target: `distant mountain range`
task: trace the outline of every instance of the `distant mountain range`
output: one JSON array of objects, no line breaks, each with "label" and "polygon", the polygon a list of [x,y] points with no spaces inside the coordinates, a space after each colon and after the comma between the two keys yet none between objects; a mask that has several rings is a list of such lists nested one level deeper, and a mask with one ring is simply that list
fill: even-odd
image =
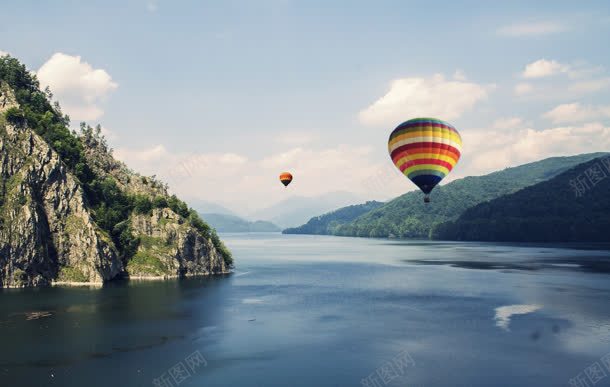
[{"label": "distant mountain range", "polygon": [[231,210],[219,204],[212,202],[200,199],[189,199],[188,202],[191,207],[201,214],[219,214],[224,215],[237,216],[237,214]]},{"label": "distant mountain range", "polygon": [[277,232],[281,231],[281,228],[271,222],[258,220],[259,221],[249,221],[233,215],[210,213],[202,213],[201,215],[204,220],[219,232]]},{"label": "distant mountain range", "polygon": [[610,241],[610,156],[605,156],[576,166],[549,180],[525,188],[521,190],[469,208],[456,220],[440,224],[432,230],[432,238],[437,239],[490,241],[520,241],[571,242],[575,241],[606,242]]},{"label": "distant mountain range", "polygon": [[[371,237],[430,238],[431,230],[443,223],[456,220],[468,209],[482,203],[512,194],[525,188],[551,179],[581,164],[606,155],[606,153],[593,153],[567,157],[555,157],[507,169],[482,176],[466,177],[436,188],[432,194],[432,203],[427,205],[423,203],[421,191],[409,192],[378,207],[365,212],[352,219],[343,215],[354,213],[350,208],[341,209],[313,219],[307,224],[285,232],[300,232],[306,230],[312,233],[322,232],[331,235]],[[326,229],[313,227],[321,221],[327,225]],[[439,237],[450,234],[442,234],[439,228]],[[450,233],[448,228],[441,231]]]},{"label": "distant mountain range", "polygon": [[325,213],[334,209],[348,205],[357,202],[364,201],[361,197],[351,193],[350,192],[333,192],[315,197],[310,197],[292,196],[270,207],[249,214],[248,218],[253,219],[263,219],[268,220],[283,228],[298,226],[308,221],[313,215]]}]

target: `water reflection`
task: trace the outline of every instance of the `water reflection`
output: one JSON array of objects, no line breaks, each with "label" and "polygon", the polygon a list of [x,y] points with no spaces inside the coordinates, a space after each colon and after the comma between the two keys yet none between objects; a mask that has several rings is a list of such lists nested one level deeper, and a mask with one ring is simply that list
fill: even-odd
[{"label": "water reflection", "polygon": [[235,275],[154,282],[121,282],[98,288],[57,288],[0,292],[0,373],[3,385],[105,386],[109,385],[146,386],[198,350],[207,363],[190,376],[186,385],[227,386],[317,386],[356,385],[406,349],[415,364],[391,382],[395,385],[552,386],[568,384],[568,380],[610,349],[610,283],[603,269],[596,273],[582,269],[582,263],[608,260],[608,251],[483,244],[443,243],[414,242],[271,235],[233,235],[225,239],[239,262]]}]

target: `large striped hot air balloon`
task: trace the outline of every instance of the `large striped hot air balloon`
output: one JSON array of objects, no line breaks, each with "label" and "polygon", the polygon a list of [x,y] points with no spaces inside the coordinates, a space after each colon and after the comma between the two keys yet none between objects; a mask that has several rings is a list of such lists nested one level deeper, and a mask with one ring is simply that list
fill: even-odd
[{"label": "large striped hot air balloon", "polygon": [[415,118],[401,124],[389,134],[388,149],[395,166],[408,178],[423,191],[425,195],[424,200],[427,204],[430,200],[429,195],[432,190],[453,168],[460,158],[462,142],[458,131],[449,123],[433,118]]},{"label": "large striped hot air balloon", "polygon": [[293,178],[292,174],[288,172],[284,172],[280,174],[279,178],[282,183],[286,187],[290,184]]}]

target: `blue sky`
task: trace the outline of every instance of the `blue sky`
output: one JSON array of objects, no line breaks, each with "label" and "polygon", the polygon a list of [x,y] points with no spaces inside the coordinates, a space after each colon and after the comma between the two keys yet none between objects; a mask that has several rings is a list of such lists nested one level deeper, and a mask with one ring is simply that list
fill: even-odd
[{"label": "blue sky", "polygon": [[[312,196],[334,191],[350,191],[364,198],[387,199],[414,187],[394,170],[385,149],[388,133],[399,123],[416,115],[433,115],[453,123],[464,137],[464,155],[451,177],[478,174],[551,156],[610,149],[610,3],[606,1],[491,2],[409,1],[183,1],[75,2],[3,1],[0,49],[19,58],[48,85],[76,124],[79,120],[102,124],[117,155],[135,169],[164,178],[181,196],[216,201],[245,214],[293,195]],[[286,192],[276,179],[281,170],[295,171],[295,184]]]}]

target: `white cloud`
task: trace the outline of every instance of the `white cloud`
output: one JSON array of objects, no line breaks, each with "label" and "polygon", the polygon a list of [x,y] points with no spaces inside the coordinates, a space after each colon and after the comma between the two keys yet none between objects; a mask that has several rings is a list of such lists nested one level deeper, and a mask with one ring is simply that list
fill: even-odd
[{"label": "white cloud", "polygon": [[442,74],[437,74],[430,78],[404,78],[395,80],[391,83],[389,91],[371,105],[359,113],[359,118],[362,123],[369,125],[396,125],[408,118],[431,116],[449,120],[460,117],[466,111],[472,109],[475,104],[487,97],[490,86],[485,86],[459,79],[464,76],[458,73],[456,79],[447,81]]},{"label": "white cloud", "polygon": [[9,53],[5,51],[0,50],[0,57],[4,56],[9,55]]},{"label": "white cloud", "polygon": [[584,80],[591,79],[603,73],[605,67],[597,65],[591,65],[585,62],[579,61],[569,64],[561,63],[555,60],[548,60],[543,58],[528,64],[526,66],[522,74],[523,78],[542,78],[560,74],[566,74],[570,80]]},{"label": "white cloud", "polygon": [[142,149],[132,149],[120,148],[115,151],[115,156],[119,159],[127,162],[128,163],[139,164],[143,162],[148,162],[156,160],[166,159],[171,156],[167,150],[164,145],[159,144],[148,148]]},{"label": "white cloud", "polygon": [[118,85],[104,69],[94,69],[89,63],[82,61],[80,56],[73,56],[60,53],[56,53],[40,67],[36,74],[43,88],[49,86],[65,112],[74,120],[96,120],[104,114],[101,104],[110,92],[116,89]]},{"label": "white cloud", "polygon": [[542,305],[532,305],[525,304],[521,305],[509,305],[495,308],[495,316],[496,326],[497,326],[509,332],[509,327],[510,321],[512,316],[516,315],[520,315],[532,313],[542,308]]},{"label": "white cloud", "polygon": [[558,62],[554,60],[541,59],[526,65],[523,75],[524,78],[539,78],[546,77],[558,74],[567,72],[570,68],[569,66]]},{"label": "white cloud", "polygon": [[141,149],[120,148],[115,151],[115,156],[136,170],[146,174],[156,174],[167,177],[171,179],[189,177],[198,171],[207,170],[229,166],[237,166],[242,165],[247,162],[247,158],[241,156],[233,153],[210,153],[206,154],[198,153],[189,154],[175,153],[168,151],[164,145],[160,144]]},{"label": "white cloud", "polygon": [[535,130],[531,128],[524,128],[513,130],[478,130],[462,131],[464,146],[464,162],[461,168],[470,175],[480,175],[508,167],[535,161],[550,157],[600,151],[607,151],[610,147],[610,127],[597,122],[591,122],[576,126],[567,126],[557,127],[541,130]]},{"label": "white cloud", "polygon": [[[242,213],[248,213],[271,205],[293,195],[307,196],[311,197],[335,191],[348,191],[367,198],[385,200],[416,188],[392,164],[384,151],[372,146],[340,145],[316,149],[306,145],[296,146],[258,158],[250,158],[234,153],[174,153],[161,144],[145,148],[135,149],[118,148],[114,154],[136,171],[150,175],[154,174],[169,184],[171,191],[182,197],[206,200],[226,205]],[[466,175],[479,175],[549,157],[610,150],[610,126],[595,122],[569,126],[557,126],[541,130],[534,130],[520,117],[507,117],[496,120],[487,130],[461,130],[464,146],[463,156],[454,172],[448,177],[447,182]],[[278,175],[285,170],[292,172],[296,179],[287,191],[279,182]]]},{"label": "white cloud", "polygon": [[555,123],[570,123],[588,121],[603,118],[610,118],[610,106],[590,106],[582,105],[579,103],[571,103],[569,104],[562,104],[543,114],[543,116]]},{"label": "white cloud", "polygon": [[516,85],[514,89],[514,93],[519,96],[524,96],[522,95],[530,94],[534,89],[534,88],[531,84],[527,83],[520,83]]},{"label": "white cloud", "polygon": [[[366,164],[373,150],[371,146],[362,146],[338,145],[337,147],[314,150],[301,147],[297,147],[284,152],[263,158],[259,163],[261,168],[276,171],[284,170],[295,171],[303,182],[309,179],[316,188],[316,193],[324,193],[319,189],[325,186],[331,186],[342,180],[349,180],[360,177],[357,168],[366,168]],[[344,188],[351,185],[344,185]]]},{"label": "white cloud", "polygon": [[[375,154],[372,147],[343,145],[318,149],[312,149],[301,146],[293,148],[257,159],[251,159],[235,153],[172,153],[164,145],[156,145],[146,148],[138,149],[118,148],[115,152],[116,157],[126,163],[130,168],[147,175],[155,175],[169,184],[171,191],[183,197],[196,197],[200,199],[226,204],[244,213],[269,206],[291,195],[307,196],[311,197],[335,191],[349,191],[369,198],[388,199],[413,188],[410,184],[391,164],[389,158],[383,163],[375,161]],[[278,174],[285,170],[289,171],[295,176],[295,180],[288,191],[278,182]]]},{"label": "white cloud", "polygon": [[492,125],[493,130],[494,129],[511,129],[520,127],[523,123],[522,119],[518,117],[510,117],[508,118],[500,118],[494,121]]},{"label": "white cloud", "polygon": [[569,66],[569,70],[567,73],[570,79],[576,80],[581,79],[593,78],[595,76],[602,74],[605,70],[603,66],[599,65],[591,65],[585,62],[580,61],[572,64]]},{"label": "white cloud", "polygon": [[515,95],[539,99],[576,98],[583,95],[601,91],[601,90],[610,89],[610,78],[604,74],[605,70],[603,66],[595,65],[591,65],[582,61],[576,61],[569,64],[559,62],[555,60],[541,59],[526,65],[521,75],[523,78],[535,80],[535,87],[530,83],[519,83],[515,86],[514,91]]},{"label": "white cloud", "polygon": [[497,31],[500,35],[512,37],[522,37],[541,36],[548,35],[565,31],[568,29],[566,25],[551,21],[541,21],[539,22],[519,23],[502,27]]},{"label": "white cloud", "polygon": [[586,80],[575,82],[570,85],[569,89],[577,93],[591,93],[610,88],[610,77],[606,77],[606,78]]}]

